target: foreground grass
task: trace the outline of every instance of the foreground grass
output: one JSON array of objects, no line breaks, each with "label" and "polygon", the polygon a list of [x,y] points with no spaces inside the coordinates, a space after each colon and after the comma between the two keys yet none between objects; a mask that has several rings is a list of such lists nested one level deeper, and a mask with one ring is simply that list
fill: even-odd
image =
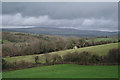
[{"label": "foreground grass", "polygon": [[[61,56],[62,56],[69,53],[76,52],[74,51],[80,52],[87,51],[92,53],[95,54],[102,56],[102,55],[106,55],[110,49],[117,48],[118,48],[118,43],[110,43],[112,44],[108,44],[95,46],[86,47],[77,49],[72,49],[60,51],[48,53],[49,54],[54,55],[52,54],[57,54]],[[39,61],[44,63],[45,62],[45,58],[44,54],[40,54],[38,55],[32,55],[22,56],[12,57],[8,57],[4,58],[6,61],[11,62],[19,61],[23,60],[27,62],[30,62],[35,63],[34,58],[35,56],[39,56]]]},{"label": "foreground grass", "polygon": [[13,71],[3,72],[3,78],[117,78],[118,76],[118,66],[84,66],[73,64],[58,64],[60,65],[44,66],[38,67],[21,70],[19,70]]}]

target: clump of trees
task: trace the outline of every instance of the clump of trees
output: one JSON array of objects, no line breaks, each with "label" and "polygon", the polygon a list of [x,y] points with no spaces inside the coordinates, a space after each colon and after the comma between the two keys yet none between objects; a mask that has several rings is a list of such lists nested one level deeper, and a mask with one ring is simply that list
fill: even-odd
[{"label": "clump of trees", "polygon": [[109,50],[109,53],[107,55],[103,56],[99,56],[95,54],[89,53],[91,52],[84,52],[80,53],[80,52],[69,53],[64,56],[63,57],[64,62],[75,63],[83,65],[94,65],[101,64],[108,65],[119,64],[120,62],[120,58],[119,60],[120,56],[120,49],[115,49],[117,48]]},{"label": "clump of trees", "polygon": [[92,54],[89,52],[84,52],[86,51],[83,52],[79,53],[81,52],[68,53],[67,55],[63,56],[63,57],[64,62],[68,63],[66,62],[79,64],[81,65],[84,65],[97,64],[101,62],[102,58],[100,56]]}]

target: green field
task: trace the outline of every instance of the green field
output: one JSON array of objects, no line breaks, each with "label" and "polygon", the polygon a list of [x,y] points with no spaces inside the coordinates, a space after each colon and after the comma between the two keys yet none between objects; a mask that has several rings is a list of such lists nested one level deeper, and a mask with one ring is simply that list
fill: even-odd
[{"label": "green field", "polygon": [[87,40],[89,42],[94,41],[96,42],[99,41],[97,42],[102,41],[118,41],[118,38],[116,37],[114,38],[98,38]]},{"label": "green field", "polygon": [[[88,51],[94,54],[101,55],[99,56],[104,55],[106,55],[110,49],[117,48],[118,48],[118,43],[113,43],[109,44],[95,46],[85,47],[84,48],[72,49],[60,51],[48,53],[46,54],[52,54],[50,55],[55,54],[57,54],[61,56],[65,55],[65,54],[77,51],[77,52]],[[34,57],[37,55],[26,55],[28,56],[24,56],[12,57],[8,57],[4,58],[6,61],[11,62],[25,60],[23,61],[35,63],[34,61]],[[40,54],[36,56],[40,56],[39,57],[40,62],[44,62],[45,61],[45,57],[44,54]]]},{"label": "green field", "polygon": [[98,38],[96,39],[94,40],[96,41],[118,41],[118,38]]},{"label": "green field", "polygon": [[37,67],[26,69],[13,71],[3,72],[3,78],[117,78],[118,76],[118,66],[84,66],[72,64],[58,64],[60,65],[45,66]]}]

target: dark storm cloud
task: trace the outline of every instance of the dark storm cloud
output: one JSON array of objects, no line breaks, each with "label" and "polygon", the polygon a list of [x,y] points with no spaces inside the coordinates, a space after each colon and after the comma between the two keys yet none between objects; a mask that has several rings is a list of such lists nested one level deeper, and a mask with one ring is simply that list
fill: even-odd
[{"label": "dark storm cloud", "polygon": [[33,2],[35,3],[31,2],[30,3],[26,2],[28,3],[23,2],[15,3],[16,2],[12,3],[12,2],[10,3],[3,3],[3,14],[9,14],[22,13],[24,17],[25,16],[34,16],[47,15],[53,18],[79,18],[98,17],[96,18],[104,17],[109,18],[113,17],[111,18],[116,18],[117,12],[117,3],[109,2],[110,3],[104,2],[85,2],[87,3],[80,2],[76,3],[78,2],[71,3],[66,2],[66,3],[61,2],[57,3],[59,2],[53,2],[55,3],[51,2],[52,3],[46,2],[47,3],[41,2]]},{"label": "dark storm cloud", "polygon": [[[67,2],[59,2],[61,3],[54,2],[56,3],[50,2],[43,3],[45,2],[39,2],[35,3],[31,2],[29,3],[27,2],[15,3],[10,2],[12,3],[3,3],[3,7],[2,5],[3,11],[3,25],[8,26],[28,25],[39,26],[51,26],[72,28],[81,29],[91,29],[102,30],[106,30],[110,31],[113,30],[117,30],[117,18],[118,13],[117,9],[118,7],[117,2],[115,3],[105,2],[101,3],[95,2],[89,2],[85,3],[81,2],[75,3],[77,2],[72,3],[74,2],[69,3]],[[11,20],[12,19],[14,20]]]}]

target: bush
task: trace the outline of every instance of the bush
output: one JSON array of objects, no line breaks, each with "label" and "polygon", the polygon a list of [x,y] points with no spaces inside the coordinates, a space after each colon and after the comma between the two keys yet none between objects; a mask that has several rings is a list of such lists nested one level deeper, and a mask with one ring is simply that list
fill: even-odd
[{"label": "bush", "polygon": [[52,57],[52,64],[61,63],[63,63],[62,57],[57,54],[53,54]]},{"label": "bush", "polygon": [[102,59],[103,58],[97,55],[92,55],[90,61],[89,59],[90,63],[95,64],[97,64],[103,61]]},{"label": "bush", "polygon": [[50,64],[51,59],[51,55],[50,54],[46,54],[44,55],[46,64]]},{"label": "bush", "polygon": [[35,63],[38,64],[39,56],[35,56]]},{"label": "bush", "polygon": [[3,58],[2,60],[2,69],[6,69],[7,67],[7,63]]}]

